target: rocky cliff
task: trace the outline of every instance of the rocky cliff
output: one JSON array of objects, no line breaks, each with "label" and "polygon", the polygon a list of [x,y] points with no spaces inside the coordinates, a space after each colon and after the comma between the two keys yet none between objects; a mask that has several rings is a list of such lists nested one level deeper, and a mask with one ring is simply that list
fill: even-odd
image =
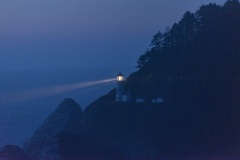
[{"label": "rocky cliff", "polygon": [[[134,103],[119,103],[104,101],[101,98],[92,104],[83,112],[78,104],[71,99],[65,99],[53,113],[48,117],[34,134],[32,138],[25,143],[24,150],[27,155],[33,160],[113,160],[134,160],[187,159],[217,159],[226,158],[232,160],[240,158],[240,140],[239,136],[240,132],[239,126],[240,120],[239,116],[240,112],[238,105],[220,104],[201,104],[186,100],[175,102],[160,104],[152,104],[144,103],[140,104]],[[5,153],[18,154],[19,152],[11,148],[0,153]]]},{"label": "rocky cliff", "polygon": [[[85,122],[83,122],[84,118],[83,113],[79,105],[72,99],[65,99],[53,113],[48,117],[34,134],[32,138],[27,141],[24,146],[24,151],[28,154],[31,159],[36,160],[77,160],[81,159],[88,160],[101,160],[103,159],[110,160],[114,159],[119,160],[123,159],[121,155],[118,152],[118,151],[106,145],[101,144],[89,135],[87,134],[83,134],[84,127]],[[96,125],[92,127],[97,127]]]},{"label": "rocky cliff", "polygon": [[36,131],[31,139],[26,142],[24,146],[24,149],[32,158],[37,159],[57,159],[59,158],[58,153],[58,147],[56,143],[57,139],[56,140],[56,135],[62,132],[75,132],[76,128],[80,121],[82,116],[82,111],[80,107],[74,100],[70,99],[65,99],[59,106],[43,123]]}]

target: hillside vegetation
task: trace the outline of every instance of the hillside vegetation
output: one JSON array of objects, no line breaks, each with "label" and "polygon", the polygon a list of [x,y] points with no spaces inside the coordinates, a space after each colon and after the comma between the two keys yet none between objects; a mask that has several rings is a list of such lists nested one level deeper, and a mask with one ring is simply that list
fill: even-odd
[{"label": "hillside vegetation", "polygon": [[156,95],[163,95],[166,97],[175,99],[180,98],[201,99],[201,101],[216,102],[216,100],[238,100],[239,90],[240,60],[240,3],[236,0],[229,0],[222,6],[211,4],[202,6],[194,13],[187,11],[179,22],[174,24],[170,29],[169,27],[163,32],[158,32],[153,37],[149,49],[138,58],[137,65],[138,70],[130,75],[127,80],[127,85],[133,95],[145,94],[149,97]]}]

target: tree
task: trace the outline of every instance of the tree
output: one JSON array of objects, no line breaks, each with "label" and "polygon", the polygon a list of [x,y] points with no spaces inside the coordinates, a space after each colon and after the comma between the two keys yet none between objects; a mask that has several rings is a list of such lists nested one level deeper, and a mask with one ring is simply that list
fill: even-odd
[{"label": "tree", "polygon": [[224,5],[225,7],[228,6],[238,6],[239,5],[239,1],[237,0],[227,0]]},{"label": "tree", "polygon": [[152,49],[159,50],[163,47],[163,35],[160,31],[156,33],[153,37],[150,45],[152,48]]},{"label": "tree", "polygon": [[140,56],[137,62],[137,64],[136,68],[141,69],[144,67],[145,67],[146,63],[149,61],[150,57],[150,52],[148,49],[144,54]]}]

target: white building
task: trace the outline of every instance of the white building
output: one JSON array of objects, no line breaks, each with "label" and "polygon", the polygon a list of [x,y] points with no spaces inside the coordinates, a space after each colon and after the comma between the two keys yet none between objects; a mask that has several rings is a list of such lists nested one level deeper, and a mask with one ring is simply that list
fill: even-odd
[{"label": "white building", "polygon": [[116,100],[114,101],[118,102],[122,102],[123,101],[123,97],[125,93],[125,83],[124,85],[125,81],[123,75],[121,73],[121,71],[117,76],[116,82],[117,80],[116,93]]},{"label": "white building", "polygon": [[151,103],[164,103],[164,98],[161,96],[157,96],[151,100]]},{"label": "white building", "polygon": [[131,94],[129,90],[126,93],[125,82],[123,75],[122,76],[121,72],[117,75],[116,82],[117,80],[116,93],[116,100],[114,101],[119,102],[129,102],[133,99],[131,99]]}]

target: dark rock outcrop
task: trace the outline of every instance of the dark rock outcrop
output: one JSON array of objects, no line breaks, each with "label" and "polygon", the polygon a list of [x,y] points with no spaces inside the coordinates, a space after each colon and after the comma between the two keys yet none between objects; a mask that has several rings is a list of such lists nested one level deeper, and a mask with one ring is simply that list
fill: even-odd
[{"label": "dark rock outcrop", "polygon": [[199,157],[206,159],[214,159],[214,157],[227,157],[231,159],[240,157],[239,151],[240,143],[239,135],[240,131],[238,125],[240,121],[238,106],[232,105],[232,106],[224,104],[216,106],[206,106],[193,102],[189,101],[160,104],[146,104],[105,102],[97,101],[93,103],[82,113],[78,105],[71,98],[63,101],[57,109],[43,124],[26,144],[24,150],[35,160],[75,160],[79,159],[90,160],[104,159],[135,160],[180,159],[204,159]]},{"label": "dark rock outcrop", "polygon": [[218,158],[228,157],[228,159],[238,159],[240,156],[239,152],[240,144],[240,140],[239,136],[240,132],[239,126],[240,120],[239,116],[240,112],[238,105],[221,104],[209,105],[205,104],[205,105],[186,100],[176,102],[168,103],[158,105],[152,104],[121,103],[107,102],[96,102],[91,104],[85,111],[83,115],[81,129],[79,130],[81,135],[87,135],[95,141],[105,146],[113,149],[117,151],[127,159],[136,160],[145,160],[149,159],[153,160],[164,159],[214,159],[214,157],[220,157]]},{"label": "dark rock outcrop", "polygon": [[0,160],[29,160],[29,158],[22,149],[16,146],[12,145],[7,145],[0,149]]},{"label": "dark rock outcrop", "polygon": [[[83,116],[80,134],[87,135],[99,143],[103,145],[118,151],[121,154],[127,159],[134,159],[138,160],[149,159],[153,159],[158,156],[159,149],[155,145],[158,140],[154,139],[155,135],[159,133],[158,130],[162,127],[158,124],[161,123],[161,113],[160,109],[165,109],[157,107],[151,108],[148,106],[143,106],[132,103],[99,102],[95,102],[90,105],[85,111]],[[158,121],[160,123],[154,123]]]},{"label": "dark rock outcrop", "polygon": [[56,146],[55,140],[56,139],[52,138],[61,132],[65,131],[66,132],[75,132],[76,127],[80,122],[82,114],[82,111],[79,105],[72,99],[65,99],[53,113],[48,117],[34,134],[32,138],[26,142],[24,146],[24,150],[34,159],[48,159],[48,157],[52,157],[49,159],[59,159],[58,152],[58,146]]}]

